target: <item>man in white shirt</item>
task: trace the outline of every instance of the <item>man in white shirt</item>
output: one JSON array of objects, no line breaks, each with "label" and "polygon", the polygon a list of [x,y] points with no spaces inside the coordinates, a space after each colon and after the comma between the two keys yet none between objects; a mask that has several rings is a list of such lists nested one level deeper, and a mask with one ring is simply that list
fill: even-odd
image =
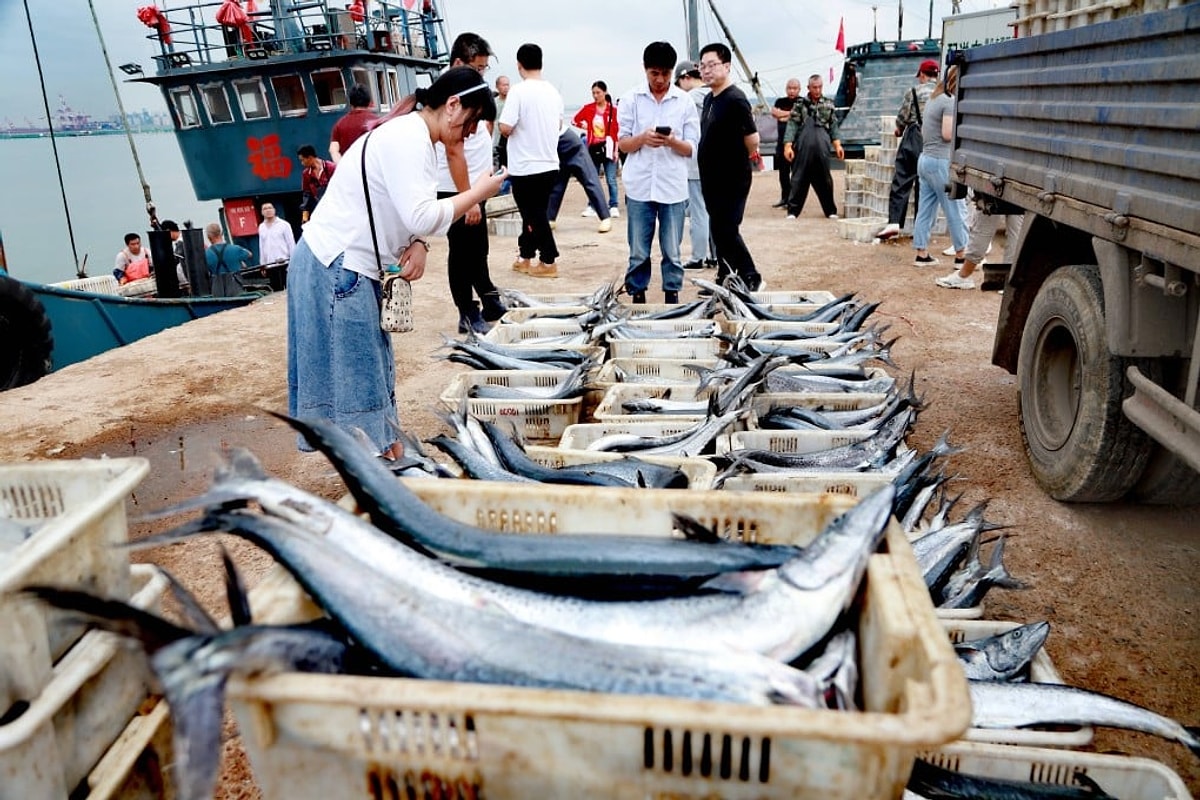
[{"label": "man in white shirt", "polygon": [[277,217],[276,209],[271,202],[265,202],[260,209],[263,221],[258,227],[260,264],[268,264],[289,261],[295,245],[294,233],[289,223]]},{"label": "man in white shirt", "polygon": [[[557,148],[564,107],[561,96],[555,87],[541,78],[542,50],[537,44],[525,43],[517,51],[518,70],[523,80],[511,88],[498,121],[501,134],[507,138],[507,167],[512,183],[512,193],[522,219],[522,232],[518,238],[519,256],[512,266],[514,270],[536,277],[557,278],[557,247],[547,214],[549,195],[558,176],[559,164]],[[534,262],[534,256],[540,254],[540,260]]]},{"label": "man in white shirt", "polygon": [[628,155],[623,172],[627,203],[627,225],[630,255],[624,286],[635,303],[646,303],[645,294],[652,276],[651,251],[656,224],[659,232],[665,302],[678,303],[683,277],[680,249],[688,191],[689,163],[699,140],[699,117],[692,97],[672,83],[677,51],[667,42],[653,42],[644,49],[643,64],[647,81],[624,96],[618,106],[619,150]]}]

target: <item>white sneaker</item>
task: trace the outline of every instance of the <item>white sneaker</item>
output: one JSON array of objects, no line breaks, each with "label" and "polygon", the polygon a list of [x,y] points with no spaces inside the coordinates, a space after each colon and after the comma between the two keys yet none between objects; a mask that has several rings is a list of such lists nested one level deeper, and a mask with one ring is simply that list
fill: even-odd
[{"label": "white sneaker", "polygon": [[556,228],[556,220],[550,220],[549,222],[549,226],[551,230],[555,230]]},{"label": "white sneaker", "polygon": [[951,246],[942,251],[942,255],[947,256],[956,256],[957,250],[951,244]]},{"label": "white sneaker", "polygon": [[795,220],[798,218],[794,215],[790,214],[788,214],[786,218],[788,220]]},{"label": "white sneaker", "polygon": [[975,289],[975,282],[970,278],[961,277],[956,270],[948,275],[941,277],[935,279],[935,283],[943,288],[960,289]]},{"label": "white sneaker", "polygon": [[590,217],[595,217],[596,213],[594,209],[589,205],[581,212],[580,216],[585,218]]},{"label": "white sneaker", "polygon": [[839,218],[837,214],[829,214],[827,218],[831,220],[838,220]]},{"label": "white sneaker", "polygon": [[618,207],[614,206],[609,209],[610,213],[610,217],[615,219],[620,217],[620,212]]},{"label": "white sneaker", "polygon": [[600,233],[606,233],[612,231],[612,223],[611,218],[606,218],[608,219],[601,220],[599,224],[598,231]]},{"label": "white sneaker", "polygon": [[889,223],[877,233],[875,234],[875,238],[880,239],[889,239],[898,236],[901,231],[900,225],[893,223]]}]

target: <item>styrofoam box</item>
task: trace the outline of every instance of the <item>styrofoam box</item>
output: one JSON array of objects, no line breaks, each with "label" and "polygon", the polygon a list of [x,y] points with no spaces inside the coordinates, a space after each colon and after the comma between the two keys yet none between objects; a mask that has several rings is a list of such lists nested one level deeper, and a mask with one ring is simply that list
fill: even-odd
[{"label": "styrofoam box", "polygon": [[534,446],[527,446],[525,452],[530,459],[544,466],[554,468],[599,462],[618,461],[630,454],[646,462],[677,468],[688,477],[688,488],[694,490],[710,490],[716,474],[716,466],[708,459],[662,456],[639,456],[633,454],[598,452],[583,452],[552,447]]},{"label": "styrofoam box", "polygon": [[[775,333],[826,334],[835,332],[840,328],[840,324],[835,322],[796,322],[765,320],[722,320],[720,324],[723,332],[733,335],[745,335],[751,337]],[[796,340],[773,340],[780,344],[789,344]]]},{"label": "styrofoam box", "polygon": [[84,627],[64,614],[16,593],[29,584],[49,584],[72,587],[116,599],[127,599],[131,592],[128,553],[114,546],[127,541],[125,500],[149,470],[149,462],[141,457],[96,460],[71,460],[0,464],[0,516],[20,525],[40,526],[32,536],[0,557],[0,709],[7,709],[14,700],[35,698],[50,679],[52,664],[83,635]]},{"label": "styrofoam box", "polygon": [[[660,437],[684,432],[696,427],[698,420],[677,420],[673,421],[647,421],[584,423],[568,426],[564,432],[558,446],[563,449],[572,450],[587,450],[590,445],[605,436],[616,434],[629,434],[648,437]],[[715,450],[719,453],[728,449],[726,432],[717,436],[715,440]],[[740,424],[735,422],[730,427]]]},{"label": "styrofoam box", "polygon": [[[266,797],[327,800],[366,785],[375,796],[404,795],[406,785],[437,785],[461,796],[486,796],[495,800],[562,797],[785,798],[810,799],[899,797],[916,754],[960,736],[970,717],[966,687],[945,635],[934,618],[910,549],[893,521],[887,533],[887,551],[869,559],[858,626],[863,713],[776,707],[765,708],[663,697],[621,695],[404,679],[290,674],[261,679],[231,681],[229,695],[256,778]],[[535,535],[595,530],[600,522],[609,530],[653,536],[673,535],[672,512],[685,513],[745,541],[804,544],[850,504],[845,498],[732,495],[728,493],[506,486],[471,492],[459,481],[408,483],[436,509],[463,521]],[[256,618],[268,622],[292,621],[288,610],[304,609],[296,585],[277,569],[251,593]]]},{"label": "styrofoam box", "polygon": [[716,368],[721,362],[715,359],[627,359],[610,359],[603,364],[589,384],[606,391],[609,387],[625,382],[620,379],[621,372],[642,379],[628,383],[644,383],[656,385],[685,384],[698,385],[699,375],[688,367],[694,366],[707,369]]},{"label": "styrofoam box", "polygon": [[570,336],[582,333],[582,328],[578,322],[554,319],[536,318],[522,324],[508,324],[495,326],[482,337],[487,341],[499,344],[523,344],[527,343],[543,347],[548,346],[535,340],[546,338]]},{"label": "styrofoam box", "polygon": [[802,474],[759,473],[743,475],[727,478],[722,485],[723,490],[737,492],[799,493],[821,493],[860,497],[892,482],[895,476],[877,472],[806,472]]},{"label": "styrofoam box", "polygon": [[[141,645],[95,629],[84,635],[54,667],[51,679],[20,716],[0,728],[0,800],[64,799],[89,773],[127,725],[150,692],[151,673]],[[130,571],[134,592],[130,604],[145,610],[157,611],[168,584],[165,573],[150,565],[134,565]]]},{"label": "styrofoam box", "polygon": [[499,320],[501,324],[524,324],[534,320],[542,320],[546,321],[557,318],[564,321],[588,311],[587,306],[547,306],[510,308]]},{"label": "styrofoam box", "polygon": [[726,344],[717,338],[687,338],[683,339],[644,339],[610,340],[607,345],[610,358],[633,359],[646,359],[699,360],[712,359],[720,355]]},{"label": "styrofoam box", "polygon": [[172,739],[173,729],[166,700],[160,700],[145,713],[134,717],[86,778],[86,800],[168,800],[179,795],[179,789],[174,782],[173,767],[175,762]]},{"label": "styrofoam box", "polygon": [[781,291],[766,291],[752,292],[751,297],[756,303],[775,304],[810,304],[823,305],[833,301],[837,298],[831,292],[820,290],[793,290]]},{"label": "styrofoam box", "polygon": [[[991,729],[969,728],[962,739],[970,741],[1041,747],[1076,747],[1088,745],[1093,740],[1094,732],[1093,727],[1085,726],[1069,730],[1005,729]],[[1020,627],[1021,623],[995,620],[957,620],[941,619],[942,624],[953,644],[985,638]],[[1035,655],[1030,664],[1030,680],[1039,683],[1065,683],[1043,647]]]},{"label": "styrofoam box", "polygon": [[935,750],[921,753],[920,757],[940,767],[960,773],[1013,781],[1031,781],[1065,786],[1082,787],[1076,776],[1085,776],[1101,788],[1105,794],[1125,800],[1191,800],[1192,796],[1181,778],[1167,766],[1150,759],[1072,751],[964,742],[957,742]]},{"label": "styrofoam box", "polygon": [[[560,400],[467,398],[467,410],[474,417],[495,422],[508,422],[520,426],[526,439],[540,441],[557,441],[567,426],[580,422],[582,398],[578,396]],[[571,374],[569,370],[480,370],[456,374],[439,399],[449,410],[456,410],[471,387],[488,384],[514,388],[529,387],[555,387]]]}]

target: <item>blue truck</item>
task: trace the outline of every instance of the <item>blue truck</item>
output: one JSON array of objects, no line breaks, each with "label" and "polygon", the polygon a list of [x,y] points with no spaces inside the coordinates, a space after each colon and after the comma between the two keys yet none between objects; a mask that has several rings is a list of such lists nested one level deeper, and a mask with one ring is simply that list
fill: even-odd
[{"label": "blue truck", "polygon": [[1200,382],[1200,56],[1200,2],[1150,12],[1134,4],[1137,15],[1075,26],[1087,8],[1065,0],[1057,11],[1017,21],[1065,28],[967,50],[958,59],[960,74],[950,189],[970,187],[989,212],[1025,215],[1012,264],[1007,268],[992,361],[1018,376],[1020,422],[1030,467],[1039,484],[1056,500],[1098,502],[1125,499],[1147,503],[1192,504],[1200,501],[1200,422],[1197,399]]}]

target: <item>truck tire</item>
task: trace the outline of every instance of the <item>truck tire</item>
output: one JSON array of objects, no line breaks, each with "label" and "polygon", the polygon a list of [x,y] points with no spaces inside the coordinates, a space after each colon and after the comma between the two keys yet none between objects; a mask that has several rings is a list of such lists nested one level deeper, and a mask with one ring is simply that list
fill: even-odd
[{"label": "truck tire", "polygon": [[1151,451],[1152,440],[1124,416],[1120,403],[1133,391],[1124,374],[1130,364],[1157,374],[1157,363],[1150,359],[1128,359],[1112,355],[1107,348],[1101,277],[1096,266],[1075,265],[1060,267],[1048,277],[1033,301],[1022,335],[1018,363],[1020,425],[1027,455],[1035,479],[1053,499],[1071,502],[1106,502],[1124,497],[1142,475]]},{"label": "truck tire", "polygon": [[0,273],[0,342],[5,343],[0,349],[0,391],[25,385],[34,382],[50,371],[53,345],[49,320],[41,303],[33,293],[18,281]]},{"label": "truck tire", "polygon": [[1138,503],[1157,505],[1180,506],[1200,505],[1200,478],[1194,469],[1165,448],[1155,442],[1147,466],[1138,482],[1130,493],[1128,499]]}]

